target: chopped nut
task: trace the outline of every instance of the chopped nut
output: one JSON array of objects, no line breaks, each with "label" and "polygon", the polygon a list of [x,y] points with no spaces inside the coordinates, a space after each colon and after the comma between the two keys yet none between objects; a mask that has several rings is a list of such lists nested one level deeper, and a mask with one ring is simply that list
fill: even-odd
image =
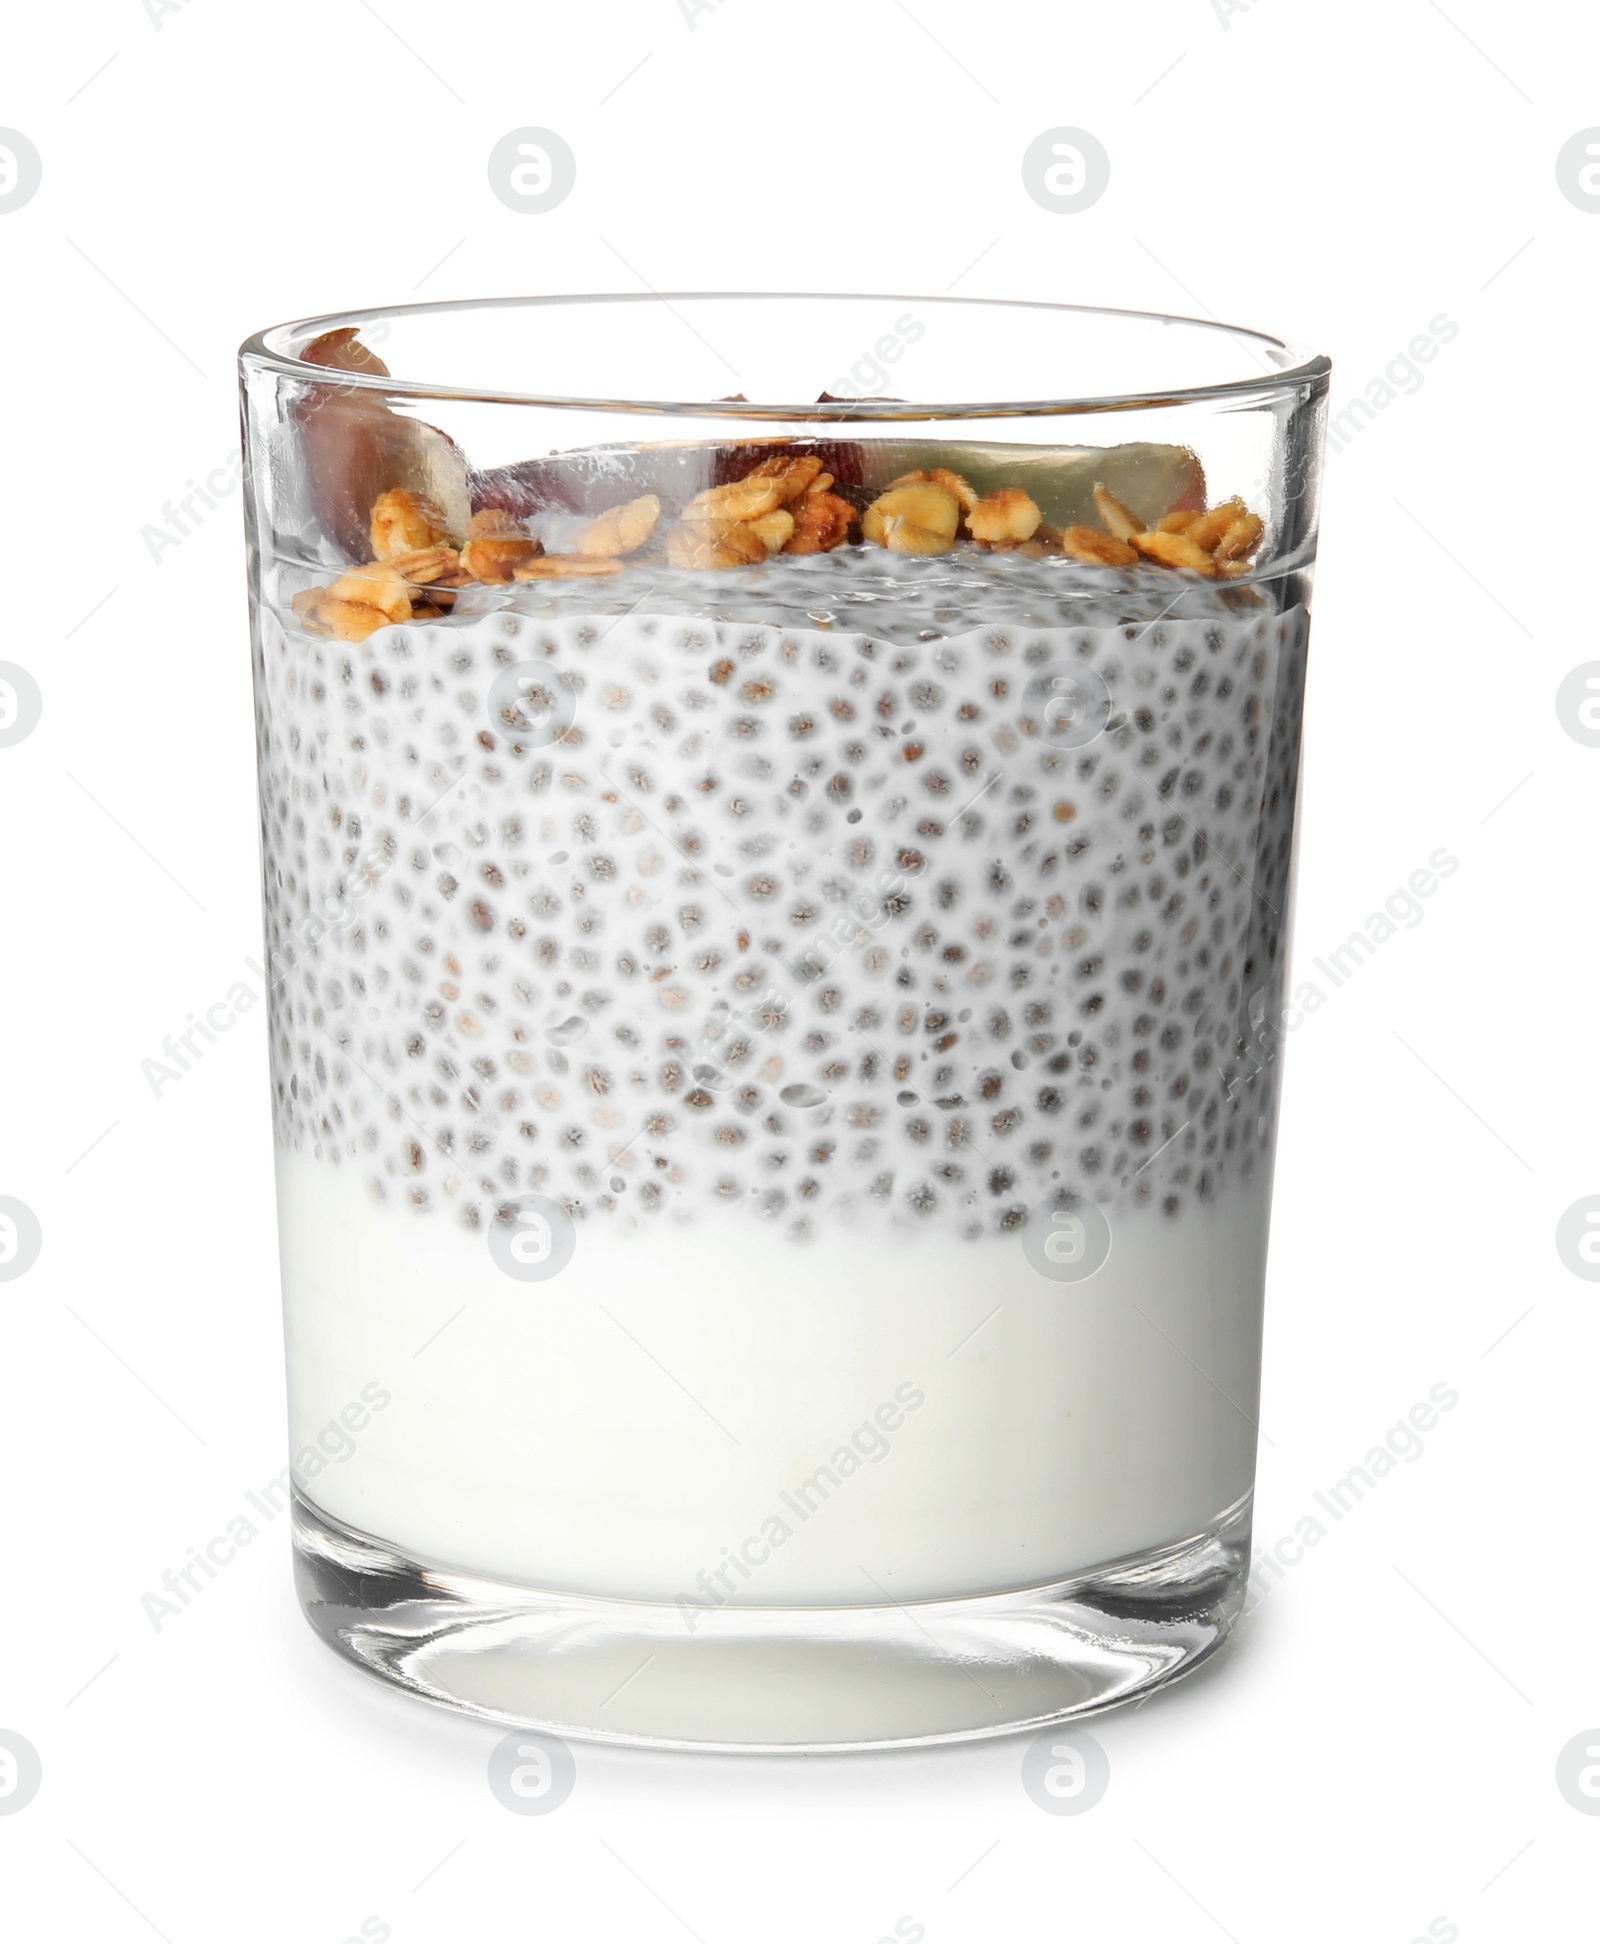
[{"label": "chopped nut", "polygon": [[885,537],[881,543],[891,551],[912,555],[933,555],[949,551],[953,544],[953,537],[936,530],[919,526],[906,519],[896,519],[886,529]]},{"label": "chopped nut", "polygon": [[829,490],[835,483],[834,474],[823,472],[817,475],[806,489],[806,495],[814,495]]},{"label": "chopped nut", "polygon": [[756,563],[766,558],[767,549],[761,537],[747,524],[730,521],[685,521],[668,533],[666,545],[670,565],[685,569],[726,568]]},{"label": "chopped nut", "polygon": [[307,628],[314,632],[327,633],[326,626],[320,621],[319,609],[327,591],[324,587],[304,589],[292,597],[291,606],[293,612]]},{"label": "chopped nut", "polygon": [[940,467],[928,472],[927,477],[930,482],[940,486],[953,495],[966,513],[970,514],[979,503],[979,495],[963,477],[946,468]]},{"label": "chopped nut", "polygon": [[783,483],[775,477],[751,475],[747,478],[704,490],[693,498],[683,510],[683,520],[695,522],[743,522],[757,518],[783,503],[785,496]]},{"label": "chopped nut", "polygon": [[947,468],[939,467],[930,471],[918,469],[902,474],[890,483],[886,491],[894,491],[911,485],[928,484],[937,485],[953,497],[964,512],[969,512],[979,503],[979,496],[964,477]]},{"label": "chopped nut", "polygon": [[968,531],[975,540],[995,545],[1020,543],[1031,539],[1042,519],[1041,509],[1027,493],[1017,488],[1001,488],[986,495],[969,506],[967,516]]},{"label": "chopped nut", "polygon": [[955,495],[942,486],[927,480],[889,489],[870,505],[862,519],[865,538],[890,550],[910,554],[929,554],[945,551],[953,544],[961,516],[961,506]]},{"label": "chopped nut", "polygon": [[659,498],[652,493],[602,512],[583,529],[575,543],[575,551],[584,555],[615,557],[629,554],[641,547],[654,531],[661,510]]},{"label": "chopped nut", "polygon": [[1095,504],[1107,529],[1118,538],[1129,541],[1144,530],[1144,523],[1103,486],[1096,484],[1093,489]]},{"label": "chopped nut", "polygon": [[1216,567],[1210,556],[1187,534],[1155,532],[1139,532],[1131,538],[1131,544],[1143,557],[1166,567],[1190,569],[1207,577],[1215,577]]},{"label": "chopped nut", "polygon": [[388,559],[449,542],[452,538],[443,513],[431,500],[420,494],[404,489],[392,489],[381,494],[372,507],[370,528],[373,551],[378,559]]},{"label": "chopped nut", "polygon": [[329,596],[319,603],[316,611],[320,631],[325,631],[342,640],[354,642],[363,640],[377,629],[390,624],[390,618],[377,608],[366,603]]},{"label": "chopped nut", "polygon": [[786,508],[781,507],[745,524],[761,539],[768,554],[776,553],[782,549],[793,535],[795,528],[795,516]]},{"label": "chopped nut", "polygon": [[1259,547],[1264,531],[1264,522],[1257,514],[1247,511],[1234,521],[1213,550],[1215,557],[1220,561],[1236,561],[1245,559]]},{"label": "chopped nut", "polygon": [[1179,533],[1191,531],[1201,516],[1195,509],[1169,511],[1156,524],[1156,531]]},{"label": "chopped nut", "polygon": [[293,597],[291,608],[310,631],[348,641],[361,641],[381,627],[412,619],[411,587],[392,562],[373,561],[338,578],[330,587],[305,590]]},{"label": "chopped nut", "polygon": [[[1163,530],[1180,533],[1210,558],[1212,572],[1218,572],[1230,563],[1246,559],[1260,544],[1264,531],[1264,521],[1248,508],[1243,500],[1235,496],[1209,510],[1189,516],[1180,529],[1174,523],[1176,516],[1170,515],[1160,523]],[[1181,565],[1194,565],[1187,558]],[[1227,577],[1236,577],[1231,567]]]},{"label": "chopped nut", "polygon": [[1247,512],[1244,502],[1236,497],[1197,515],[1187,530],[1191,538],[1206,552],[1212,552],[1232,524]]},{"label": "chopped nut", "polygon": [[[814,455],[795,457],[777,455],[760,463],[739,483],[744,484],[751,480],[769,480],[779,488],[781,504],[788,504],[809,490],[822,472],[822,460]],[[748,515],[736,515],[742,519]]]},{"label": "chopped nut", "polygon": [[363,604],[380,614],[380,622],[400,622],[410,617],[411,608],[409,585],[396,566],[390,562],[374,561],[340,576],[327,591],[327,607],[341,602]]},{"label": "chopped nut", "polygon": [[855,519],[854,509],[841,497],[828,491],[810,490],[794,506],[794,531],[782,550],[791,555],[833,550],[846,542]]},{"label": "chopped nut", "polygon": [[558,554],[554,555],[540,555],[524,561],[514,569],[511,577],[521,581],[551,578],[582,577],[601,577],[621,572],[621,563],[616,558],[585,554]]},{"label": "chopped nut", "polygon": [[450,546],[438,545],[417,551],[394,556],[390,563],[408,584],[422,586],[459,576],[459,554]]},{"label": "chopped nut", "polygon": [[1135,565],[1139,556],[1127,542],[1099,529],[1074,524],[1064,530],[1061,541],[1063,552],[1070,557],[1087,563],[1117,567],[1125,567]]},{"label": "chopped nut", "polygon": [[474,514],[469,522],[467,542],[461,551],[460,565],[474,579],[485,582],[506,582],[512,579],[516,569],[542,551],[540,543],[529,536],[514,516],[502,509],[490,508]]}]

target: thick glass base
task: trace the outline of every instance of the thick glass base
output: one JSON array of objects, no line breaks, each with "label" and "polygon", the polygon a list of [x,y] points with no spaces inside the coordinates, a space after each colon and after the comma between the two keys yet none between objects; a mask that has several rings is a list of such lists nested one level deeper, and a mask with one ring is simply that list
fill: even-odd
[{"label": "thick glass base", "polygon": [[866,1749],[977,1738],[1037,1728],[1141,1697],[1198,1666],[1223,1642],[1243,1599],[1249,1562],[1250,1500],[1246,1496],[1204,1533],[1066,1582],[991,1595],[883,1606],[694,1608],[534,1591],[422,1565],[333,1519],[296,1495],[296,1573],[302,1607],[320,1637],[363,1670],[427,1699],[492,1720],[544,1728],[565,1736],[678,1748],[766,1751]]}]

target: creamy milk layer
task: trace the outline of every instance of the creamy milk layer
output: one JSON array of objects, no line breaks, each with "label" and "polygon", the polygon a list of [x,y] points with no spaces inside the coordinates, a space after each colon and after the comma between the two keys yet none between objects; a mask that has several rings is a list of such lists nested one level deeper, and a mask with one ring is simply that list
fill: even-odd
[{"label": "creamy milk layer", "polygon": [[[1145,1206],[1113,1217],[1111,1256],[1088,1281],[1059,1285],[1036,1274],[1016,1236],[959,1249],[917,1236],[838,1233],[798,1250],[744,1209],[626,1237],[585,1229],[570,1264],[550,1283],[515,1283],[496,1268],[484,1240],[437,1223],[398,1222],[349,1179],[290,1154],[280,1158],[280,1207],[295,1450],[319,1454],[304,1487],[327,1512],[423,1561],[547,1589],[694,1603],[875,1603],[1040,1585],[1202,1530],[1250,1488],[1254,1462],[1261,1285],[1267,1234],[1264,1183],[1170,1218]],[[357,1432],[318,1439],[373,1384],[391,1400]]]},{"label": "creamy milk layer", "polygon": [[[391,1397],[305,1485],[327,1511],[429,1562],[579,1593],[786,1603],[924,1597],[1041,1583],[1201,1530],[1249,1488],[1276,1073],[1256,1039],[1281,986],[1306,635],[1297,593],[994,554],[915,559],[851,548],[726,575],[631,569],[606,582],[473,591],[453,618],[383,628],[357,645],[312,636],[268,610],[257,641],[276,1125],[291,1388],[297,1449],[375,1383]],[[493,1251],[531,1194],[555,1211],[575,1245],[559,1275],[531,1284],[502,1273]],[[1049,1280],[1029,1253],[1054,1223],[1100,1210],[1111,1255],[1081,1284]]]}]

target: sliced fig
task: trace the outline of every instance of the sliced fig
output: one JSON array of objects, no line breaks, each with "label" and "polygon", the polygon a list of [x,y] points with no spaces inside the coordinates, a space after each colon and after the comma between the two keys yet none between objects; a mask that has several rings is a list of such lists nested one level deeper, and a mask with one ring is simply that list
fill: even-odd
[{"label": "sliced fig", "polygon": [[[464,455],[440,429],[396,412],[379,392],[331,383],[310,385],[294,408],[313,504],[324,533],[350,561],[368,558],[371,508],[383,492],[402,487],[425,495],[443,511],[456,540],[463,537],[470,512]],[[365,376],[388,377],[387,367],[350,326],[320,335],[299,354],[306,362]]]},{"label": "sliced fig", "polygon": [[600,446],[562,452],[471,475],[472,509],[501,508],[521,519],[547,512],[595,516],[624,501],[653,494],[672,517],[701,492],[742,478],[772,455],[817,456],[844,493],[862,488],[865,456],[856,441],[763,438],[722,443],[676,442]]},{"label": "sliced fig", "polygon": [[722,484],[741,477],[756,465],[774,456],[803,457],[814,456],[820,460],[822,470],[833,476],[836,490],[850,492],[866,488],[866,451],[860,441],[840,438],[748,440],[719,450],[717,478],[711,483]]},{"label": "sliced fig", "polygon": [[673,512],[711,481],[714,448],[698,442],[673,445],[604,445],[553,454],[470,475],[470,491],[473,510],[501,509],[522,520],[545,513],[576,514],[592,518],[613,506],[652,494]]},{"label": "sliced fig", "polygon": [[392,374],[377,353],[360,341],[358,327],[339,327],[322,334],[305,347],[300,355],[301,361],[369,376],[387,377]]}]

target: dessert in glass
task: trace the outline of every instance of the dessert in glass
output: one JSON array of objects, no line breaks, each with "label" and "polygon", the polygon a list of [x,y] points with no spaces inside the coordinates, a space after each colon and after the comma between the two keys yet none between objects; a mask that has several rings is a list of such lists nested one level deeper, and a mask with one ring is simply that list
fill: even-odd
[{"label": "dessert in glass", "polygon": [[945,299],[681,296],[507,300],[353,313],[275,327],[242,348],[272,1072],[299,1586],[312,1625],[379,1679],[486,1717],[601,1738],[723,1748],[867,1747],[1003,1733],[1104,1708],[1183,1674],[1224,1640],[1245,1588],[1300,733],[1327,360],[1259,333],[1146,314]]}]

